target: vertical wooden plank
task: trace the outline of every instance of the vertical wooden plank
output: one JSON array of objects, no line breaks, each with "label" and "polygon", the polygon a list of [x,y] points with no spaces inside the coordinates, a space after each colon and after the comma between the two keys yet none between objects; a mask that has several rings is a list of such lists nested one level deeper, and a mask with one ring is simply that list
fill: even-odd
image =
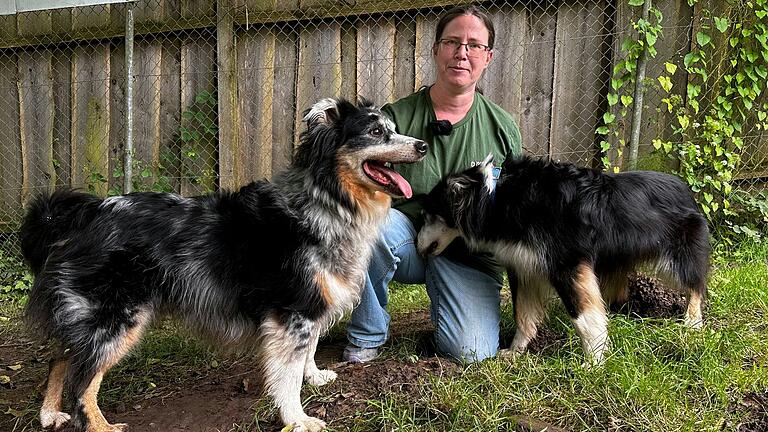
[{"label": "vertical wooden plank", "polygon": [[[641,7],[632,7],[627,2],[615,1],[615,14],[612,31],[614,38],[611,46],[610,79],[614,77],[614,71],[619,62],[626,58],[626,52],[622,51],[621,47],[625,39],[637,39],[637,33],[632,27],[632,22],[640,16]],[[613,166],[623,168],[626,154],[628,150],[627,145],[631,129],[631,110],[625,107],[619,102],[611,107],[606,105],[611,114],[615,115],[615,121],[610,135],[600,137],[610,143],[611,149],[605,154]],[[605,94],[622,94],[626,92],[632,94],[633,89],[623,88],[617,91],[610,84]]]},{"label": "vertical wooden plank", "polygon": [[490,12],[496,34],[493,59],[478,83],[484,94],[511,114],[518,123],[521,118],[521,99],[523,76],[524,43],[527,31],[526,12],[522,4],[514,6],[505,6]]},{"label": "vertical wooden plank", "polygon": [[217,0],[217,48],[216,52],[217,64],[217,83],[219,134],[218,152],[219,158],[219,184],[222,188],[233,189],[243,182],[243,174],[242,160],[236,157],[240,151],[237,130],[238,126],[237,79],[236,49],[234,41],[234,23],[232,13],[232,0]]},{"label": "vertical wooden plank", "polygon": [[181,0],[163,0],[165,4],[164,7],[164,20],[178,21],[181,17]]},{"label": "vertical wooden plank", "polygon": [[[160,93],[162,54],[162,46],[160,40],[141,40],[135,44],[134,53],[134,91],[133,95],[134,129],[133,137],[134,141],[134,159],[138,165],[133,173],[134,179],[139,180],[142,169],[154,169],[160,164]],[[146,178],[141,181],[148,187],[154,182],[155,178]]]},{"label": "vertical wooden plank", "polygon": [[[109,156],[108,171],[108,180],[109,190],[113,193],[124,191],[124,175],[115,176],[115,174],[124,173],[126,126],[126,111],[127,111],[125,94],[127,81],[125,58],[125,43],[119,43],[110,50],[110,123],[108,152]],[[138,127],[138,123],[134,118],[134,128]],[[139,176],[138,172],[134,171],[132,175]]]},{"label": "vertical wooden plank", "polygon": [[416,26],[415,49],[414,53],[415,69],[414,91],[424,86],[430,85],[434,83],[436,75],[435,75],[433,55],[433,49],[435,34],[435,28],[439,18],[434,14],[429,14],[424,16],[419,15],[416,19]]},{"label": "vertical wooden plank", "polygon": [[216,2],[209,0],[181,0],[181,17],[189,19],[198,19],[202,17],[207,17],[214,16],[216,9]]},{"label": "vertical wooden plank", "polygon": [[358,23],[357,28],[357,94],[370,100],[379,106],[394,99],[394,88],[395,26],[392,20],[381,17],[367,19]]},{"label": "vertical wooden plank", "polygon": [[5,109],[0,110],[0,139],[2,143],[0,147],[0,210],[0,230],[4,231],[8,225],[16,225],[22,216],[22,203],[21,199],[22,181],[22,160],[19,125],[20,121],[18,88],[16,84],[18,73],[16,55],[0,55],[0,96],[5,103]]},{"label": "vertical wooden plank", "polygon": [[19,101],[19,108],[21,116],[20,131],[22,158],[22,201],[26,202],[29,197],[51,189],[56,183],[56,178],[53,162],[53,136],[54,108],[52,70],[52,56],[50,50],[22,51],[18,56],[19,79],[18,83]]},{"label": "vertical wooden plank", "polygon": [[599,0],[589,0],[583,4],[560,3],[558,8],[556,37],[551,147],[553,159],[585,165],[592,165],[598,152],[595,143],[595,131],[598,125],[601,96],[607,79],[607,72],[603,67],[604,44],[603,25],[603,6]]},{"label": "vertical wooden plank", "polygon": [[525,67],[523,73],[522,96],[520,123],[523,150],[529,153],[538,156],[550,156],[550,131],[553,88],[553,79],[556,23],[557,10],[553,2],[542,7],[534,7],[528,11],[528,32],[525,38],[523,63]]},{"label": "vertical wooden plank", "polygon": [[[181,92],[182,114],[181,127],[200,133],[200,138],[182,143],[181,156],[181,193],[185,195],[201,194],[215,189],[215,172],[218,155],[217,149],[218,143],[216,137],[206,133],[201,127],[204,122],[216,122],[216,106],[205,102],[203,95],[214,94],[216,78],[215,41],[211,39],[197,36],[190,36],[183,41],[181,49]],[[191,113],[196,117],[185,116],[184,112]]]},{"label": "vertical wooden plank", "polygon": [[299,44],[296,98],[297,107],[296,126],[296,141],[298,141],[298,135],[304,128],[302,121],[302,113],[320,99],[328,97],[339,97],[341,85],[341,67],[340,28],[338,23],[323,24],[314,27],[302,28],[299,38]]},{"label": "vertical wooden plank", "polygon": [[57,186],[66,186],[71,184],[71,151],[72,99],[72,85],[71,80],[73,51],[70,47],[53,51],[52,65],[53,75],[53,94],[55,110],[53,128],[53,148],[54,168],[56,172]]},{"label": "vertical wooden plank", "polygon": [[287,167],[292,159],[294,144],[294,119],[300,112],[296,105],[295,86],[297,74],[296,59],[298,55],[297,48],[298,34],[295,29],[286,27],[280,30],[277,36],[275,44],[273,118],[272,130],[273,134],[272,173],[277,172]]},{"label": "vertical wooden plank", "polygon": [[357,87],[357,69],[358,65],[357,56],[357,32],[354,23],[344,22],[342,26],[341,35],[341,83],[340,96],[352,101],[357,100],[359,95]]},{"label": "vertical wooden plank", "polygon": [[415,69],[415,44],[416,26],[414,20],[397,19],[396,29],[395,63],[394,80],[394,99],[396,100],[404,97],[414,92]]},{"label": "vertical wooden plank", "polygon": [[274,66],[275,58],[275,34],[264,28],[244,35],[238,41],[238,69],[244,72],[238,81],[241,120],[239,126],[240,151],[235,156],[242,166],[244,181],[272,178],[273,130],[272,125],[274,100],[273,100],[275,76]]},{"label": "vertical wooden plank", "polygon": [[162,23],[164,19],[166,2],[165,0],[135,0],[133,9],[135,24],[143,24],[155,22],[158,23]]},{"label": "vertical wooden plank", "polygon": [[[690,28],[693,10],[686,0],[655,0],[653,4],[663,13],[663,34],[656,42],[657,55],[654,59],[649,56],[647,64],[647,77],[657,84],[656,78],[662,75],[667,75],[664,64],[668,61],[678,66],[676,74],[672,76],[672,94],[680,95],[684,100],[686,93],[687,79],[684,67],[683,59],[690,45]],[[670,96],[657,86],[646,86],[646,92],[644,98],[639,151],[640,157],[653,152],[652,139],[657,137],[672,138],[673,129],[672,124],[677,122],[675,114],[667,112],[666,108],[657,113],[656,109],[667,105],[660,100]],[[721,41],[721,46],[725,45],[726,41]]]},{"label": "vertical wooden plank", "polygon": [[78,46],[74,52],[72,67],[72,93],[72,177],[74,186],[85,188],[101,195],[106,195],[108,188],[107,179],[109,175],[110,97],[109,79],[110,75],[110,48],[108,44]]},{"label": "vertical wooden plank", "polygon": [[181,45],[178,39],[164,39],[162,43],[162,50],[160,112],[160,165],[159,174],[168,180],[167,187],[176,192],[180,192],[180,168],[179,164],[180,158],[180,145],[179,130],[181,115],[181,80],[180,76],[181,66]]}]

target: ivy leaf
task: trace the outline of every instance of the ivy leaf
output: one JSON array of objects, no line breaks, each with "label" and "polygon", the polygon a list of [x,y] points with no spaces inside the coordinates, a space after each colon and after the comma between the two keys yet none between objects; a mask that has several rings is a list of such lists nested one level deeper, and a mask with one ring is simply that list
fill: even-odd
[{"label": "ivy leaf", "polygon": [[645,38],[647,42],[649,47],[651,47],[656,43],[657,37],[656,35],[650,32],[646,32],[645,34]]},{"label": "ivy leaf", "polygon": [[603,152],[607,152],[611,147],[610,143],[607,143],[609,142],[603,140],[600,144],[601,146],[601,151]]},{"label": "ivy leaf", "polygon": [[618,104],[618,95],[613,93],[609,93],[607,97],[609,104],[609,106],[614,106],[617,102]]},{"label": "ivy leaf", "polygon": [[697,32],[696,37],[697,43],[702,47],[703,47],[710,43],[711,39],[712,38],[708,35],[702,32]]},{"label": "ivy leaf", "polygon": [[622,95],[621,97],[621,101],[624,106],[628,106],[632,104],[633,100],[634,100],[632,96],[626,95]]},{"label": "ivy leaf", "polygon": [[722,33],[724,33],[727,29],[729,25],[728,19],[726,18],[714,17],[716,28]]},{"label": "ivy leaf", "polygon": [[603,120],[606,125],[613,123],[615,119],[615,115],[611,113],[607,112],[603,114]]},{"label": "ivy leaf", "polygon": [[666,71],[670,74],[675,74],[677,67],[677,65],[673,63],[667,62],[665,62],[665,67]]},{"label": "ivy leaf", "polygon": [[657,78],[662,87],[666,92],[670,92],[670,89],[671,91],[673,85],[670,78],[666,76],[660,76]]},{"label": "ivy leaf", "polygon": [[684,65],[687,69],[688,68],[693,64],[697,62],[701,59],[700,54],[697,52],[690,52],[684,56]]},{"label": "ivy leaf", "polygon": [[596,132],[600,135],[607,135],[609,132],[609,128],[606,126],[602,126],[598,128],[597,128]]},{"label": "ivy leaf", "polygon": [[628,2],[630,6],[642,6],[645,2],[645,0],[629,0],[629,2]]}]

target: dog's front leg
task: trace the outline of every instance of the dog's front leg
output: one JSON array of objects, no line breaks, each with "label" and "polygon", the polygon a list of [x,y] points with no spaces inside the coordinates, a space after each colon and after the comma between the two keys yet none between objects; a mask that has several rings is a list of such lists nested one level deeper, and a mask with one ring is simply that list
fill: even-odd
[{"label": "dog's front leg", "polygon": [[282,320],[277,316],[266,319],[261,328],[261,340],[259,357],[264,374],[264,380],[267,393],[273,398],[278,409],[281,419],[285,425],[293,425],[293,432],[316,432],[325,429],[325,422],[317,418],[308,416],[304,411],[301,404],[300,395],[303,374],[309,349],[308,336],[311,340],[311,322],[295,315],[286,320]]},{"label": "dog's front leg", "polygon": [[304,368],[304,381],[312,385],[321,386],[333,381],[337,378],[337,374],[334,371],[327,369],[320,370],[317,366],[315,360],[315,356],[319,338],[320,329],[317,323],[312,330],[308,347],[306,360]]}]

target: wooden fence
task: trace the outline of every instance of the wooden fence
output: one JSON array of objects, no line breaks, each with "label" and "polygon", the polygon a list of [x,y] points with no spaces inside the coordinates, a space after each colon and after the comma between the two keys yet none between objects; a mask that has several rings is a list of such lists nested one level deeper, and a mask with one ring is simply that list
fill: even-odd
[{"label": "wooden fence", "polygon": [[[376,0],[351,2],[234,0],[148,0],[135,2],[136,36],[134,72],[135,158],[148,167],[163,166],[173,188],[184,194],[194,194],[218,185],[233,188],[252,179],[267,178],[287,164],[301,127],[301,111],[323,96],[367,97],[380,104],[396,99],[432,82],[434,76],[431,52],[435,23],[447,2],[416,0],[408,4]],[[121,165],[124,142],[125,45],[122,37],[125,4],[38,12],[0,18],[0,166],[0,222],[17,223],[24,203],[34,191],[59,185],[89,186],[102,195],[123,180],[113,176]],[[492,15],[497,32],[495,58],[480,83],[486,94],[513,114],[520,126],[527,152],[587,164],[593,162],[598,148],[595,130],[606,107],[605,99],[617,51],[633,17],[622,0],[483,2]],[[690,44],[691,25],[697,13],[683,0],[658,1],[665,18],[664,38],[657,44],[660,60],[652,60],[648,69],[658,69],[670,58],[680,66]],[[647,94],[641,153],[672,120],[655,111],[661,96]],[[197,139],[195,148],[184,147],[181,129],[204,135],[200,128],[210,120],[219,127],[210,139]],[[206,94],[216,94],[216,108],[203,104]],[[678,73],[675,89],[685,89],[686,76]],[[765,138],[755,151],[766,156]]]}]

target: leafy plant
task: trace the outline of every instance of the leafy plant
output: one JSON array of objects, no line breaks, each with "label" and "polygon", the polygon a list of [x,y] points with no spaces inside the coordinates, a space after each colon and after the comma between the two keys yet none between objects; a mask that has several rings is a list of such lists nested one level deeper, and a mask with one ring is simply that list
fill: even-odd
[{"label": "leafy plant", "polygon": [[[145,166],[143,162],[137,159],[132,159],[132,169],[133,175],[131,181],[133,192],[144,192],[148,191],[157,192],[173,192],[174,190],[170,180],[166,166],[160,163],[155,166]],[[108,196],[122,195],[123,191],[123,181],[117,181],[113,187],[109,189]],[[113,179],[123,179],[125,175],[123,163],[121,161],[114,169],[112,175]],[[147,179],[152,179],[152,182],[148,182]]]},{"label": "leafy plant", "polygon": [[31,286],[33,279],[26,266],[18,256],[6,252],[5,248],[0,248],[0,299],[5,298],[13,298],[15,299],[23,297],[28,291]]},{"label": "leafy plant", "polygon": [[[607,96],[609,110],[603,114],[601,126],[596,130],[597,134],[603,136],[600,142],[601,152],[601,161],[605,169],[612,169],[615,173],[621,169],[617,162],[622,159],[624,149],[627,145],[625,134],[628,124],[628,116],[634,103],[634,92],[637,82],[638,62],[644,49],[651,58],[656,57],[657,53],[655,46],[656,42],[662,35],[662,27],[663,15],[659,9],[652,6],[649,10],[649,19],[640,18],[631,24],[637,32],[637,38],[627,38],[623,40],[621,46],[622,58],[614,67],[610,90]],[[642,7],[645,0],[629,0],[628,4],[633,7]]]},{"label": "leafy plant", "polygon": [[[643,84],[652,85],[666,95],[657,109],[671,113],[675,119],[670,137],[657,137],[651,141],[657,152],[673,160],[678,167],[674,172],[686,182],[696,194],[697,200],[718,238],[730,244],[740,235],[760,239],[768,226],[766,218],[766,194],[755,194],[740,190],[734,176],[743,169],[744,140],[753,130],[764,131],[768,126],[768,102],[765,97],[768,57],[768,0],[734,0],[729,2],[728,13],[721,16],[714,14],[706,6],[698,5],[702,18],[694,36],[695,43],[684,59],[682,69],[668,58],[658,76],[647,78]],[[628,117],[635,102],[633,93],[637,83],[638,60],[644,49],[651,58],[656,56],[655,43],[661,35],[662,12],[652,6],[647,20],[641,18],[632,24],[638,37],[625,39],[621,46],[622,58],[615,66],[607,99],[608,111],[603,114],[602,123],[596,132],[600,135],[603,167],[618,172],[623,152],[627,144],[624,137],[629,121]],[[673,76],[684,72],[687,83],[684,96],[673,90]],[[644,5],[644,0],[629,0],[629,6],[638,7]],[[694,5],[699,0],[689,0],[689,5]]]},{"label": "leafy plant", "polygon": [[216,92],[201,91],[196,94],[194,103],[182,113],[182,123],[179,129],[181,164],[181,175],[193,184],[203,185],[212,190],[216,174],[203,160],[205,154],[213,151],[217,148],[218,136],[218,128],[216,124],[217,101]]},{"label": "leafy plant", "polygon": [[[700,207],[722,240],[730,242],[733,234],[760,237],[761,227],[767,227],[765,194],[752,195],[738,189],[734,182],[735,175],[741,170],[744,139],[753,129],[761,131],[768,127],[768,104],[764,96],[768,74],[768,28],[765,23],[768,12],[768,0],[733,2],[727,16],[715,16],[706,8],[702,10],[703,20],[695,36],[696,44],[684,59],[684,68],[689,77],[684,101],[679,95],[670,94],[671,86],[662,87],[670,95],[663,99],[667,110],[675,115],[677,122],[673,126],[673,140],[654,139],[654,148],[679,161],[678,175],[686,181],[697,194]],[[659,77],[659,82],[671,82],[670,77],[677,71],[670,69],[668,75]],[[724,50],[715,44],[714,39],[723,39],[728,42]]]}]

